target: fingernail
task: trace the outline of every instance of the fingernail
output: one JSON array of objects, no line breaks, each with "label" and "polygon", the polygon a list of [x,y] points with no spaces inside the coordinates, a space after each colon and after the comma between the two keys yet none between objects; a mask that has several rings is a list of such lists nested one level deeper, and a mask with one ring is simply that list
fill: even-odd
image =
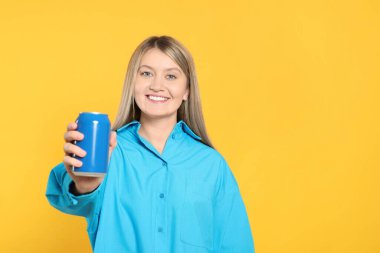
[{"label": "fingernail", "polygon": [[78,161],[77,163],[76,161],[76,166],[79,166],[77,167],[82,166],[82,162]]}]

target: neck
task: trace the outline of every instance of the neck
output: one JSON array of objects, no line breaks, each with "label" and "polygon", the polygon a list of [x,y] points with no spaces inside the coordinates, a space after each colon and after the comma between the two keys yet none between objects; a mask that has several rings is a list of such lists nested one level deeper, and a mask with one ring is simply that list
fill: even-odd
[{"label": "neck", "polygon": [[166,118],[148,118],[141,115],[140,121],[141,125],[140,129],[139,130],[139,134],[149,141],[154,145],[160,146],[164,146],[167,139],[177,122],[177,118],[176,117]]}]

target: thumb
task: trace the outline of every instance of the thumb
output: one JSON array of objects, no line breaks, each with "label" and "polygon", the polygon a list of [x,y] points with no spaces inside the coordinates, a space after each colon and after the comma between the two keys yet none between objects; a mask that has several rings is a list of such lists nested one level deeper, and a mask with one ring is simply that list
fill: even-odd
[{"label": "thumb", "polygon": [[114,131],[112,131],[110,135],[109,150],[109,159],[110,159],[112,151],[113,151],[116,146],[117,143],[116,138],[116,132]]},{"label": "thumb", "polygon": [[110,147],[113,148],[115,147],[117,142],[116,137],[116,132],[114,131],[112,131],[110,137]]}]

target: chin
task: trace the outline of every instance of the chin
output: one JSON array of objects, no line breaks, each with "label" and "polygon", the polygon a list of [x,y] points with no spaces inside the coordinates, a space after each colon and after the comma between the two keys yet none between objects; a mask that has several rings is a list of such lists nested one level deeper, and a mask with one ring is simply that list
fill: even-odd
[{"label": "chin", "polygon": [[177,112],[169,114],[165,113],[155,113],[143,112],[142,110],[141,115],[141,117],[149,118],[151,119],[155,119],[170,118],[175,117],[177,116]]}]

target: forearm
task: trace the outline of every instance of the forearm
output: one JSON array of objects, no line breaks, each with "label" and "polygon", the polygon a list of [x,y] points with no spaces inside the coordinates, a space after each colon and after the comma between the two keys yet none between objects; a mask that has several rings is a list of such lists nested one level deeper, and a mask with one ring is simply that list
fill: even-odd
[{"label": "forearm", "polygon": [[82,192],[77,190],[73,181],[67,173],[62,163],[56,166],[51,172],[49,178],[46,192],[46,196],[50,204],[57,209],[65,213],[87,217],[91,215],[93,211],[96,207],[96,204],[99,199],[100,194],[100,186],[91,192],[83,194]]}]

